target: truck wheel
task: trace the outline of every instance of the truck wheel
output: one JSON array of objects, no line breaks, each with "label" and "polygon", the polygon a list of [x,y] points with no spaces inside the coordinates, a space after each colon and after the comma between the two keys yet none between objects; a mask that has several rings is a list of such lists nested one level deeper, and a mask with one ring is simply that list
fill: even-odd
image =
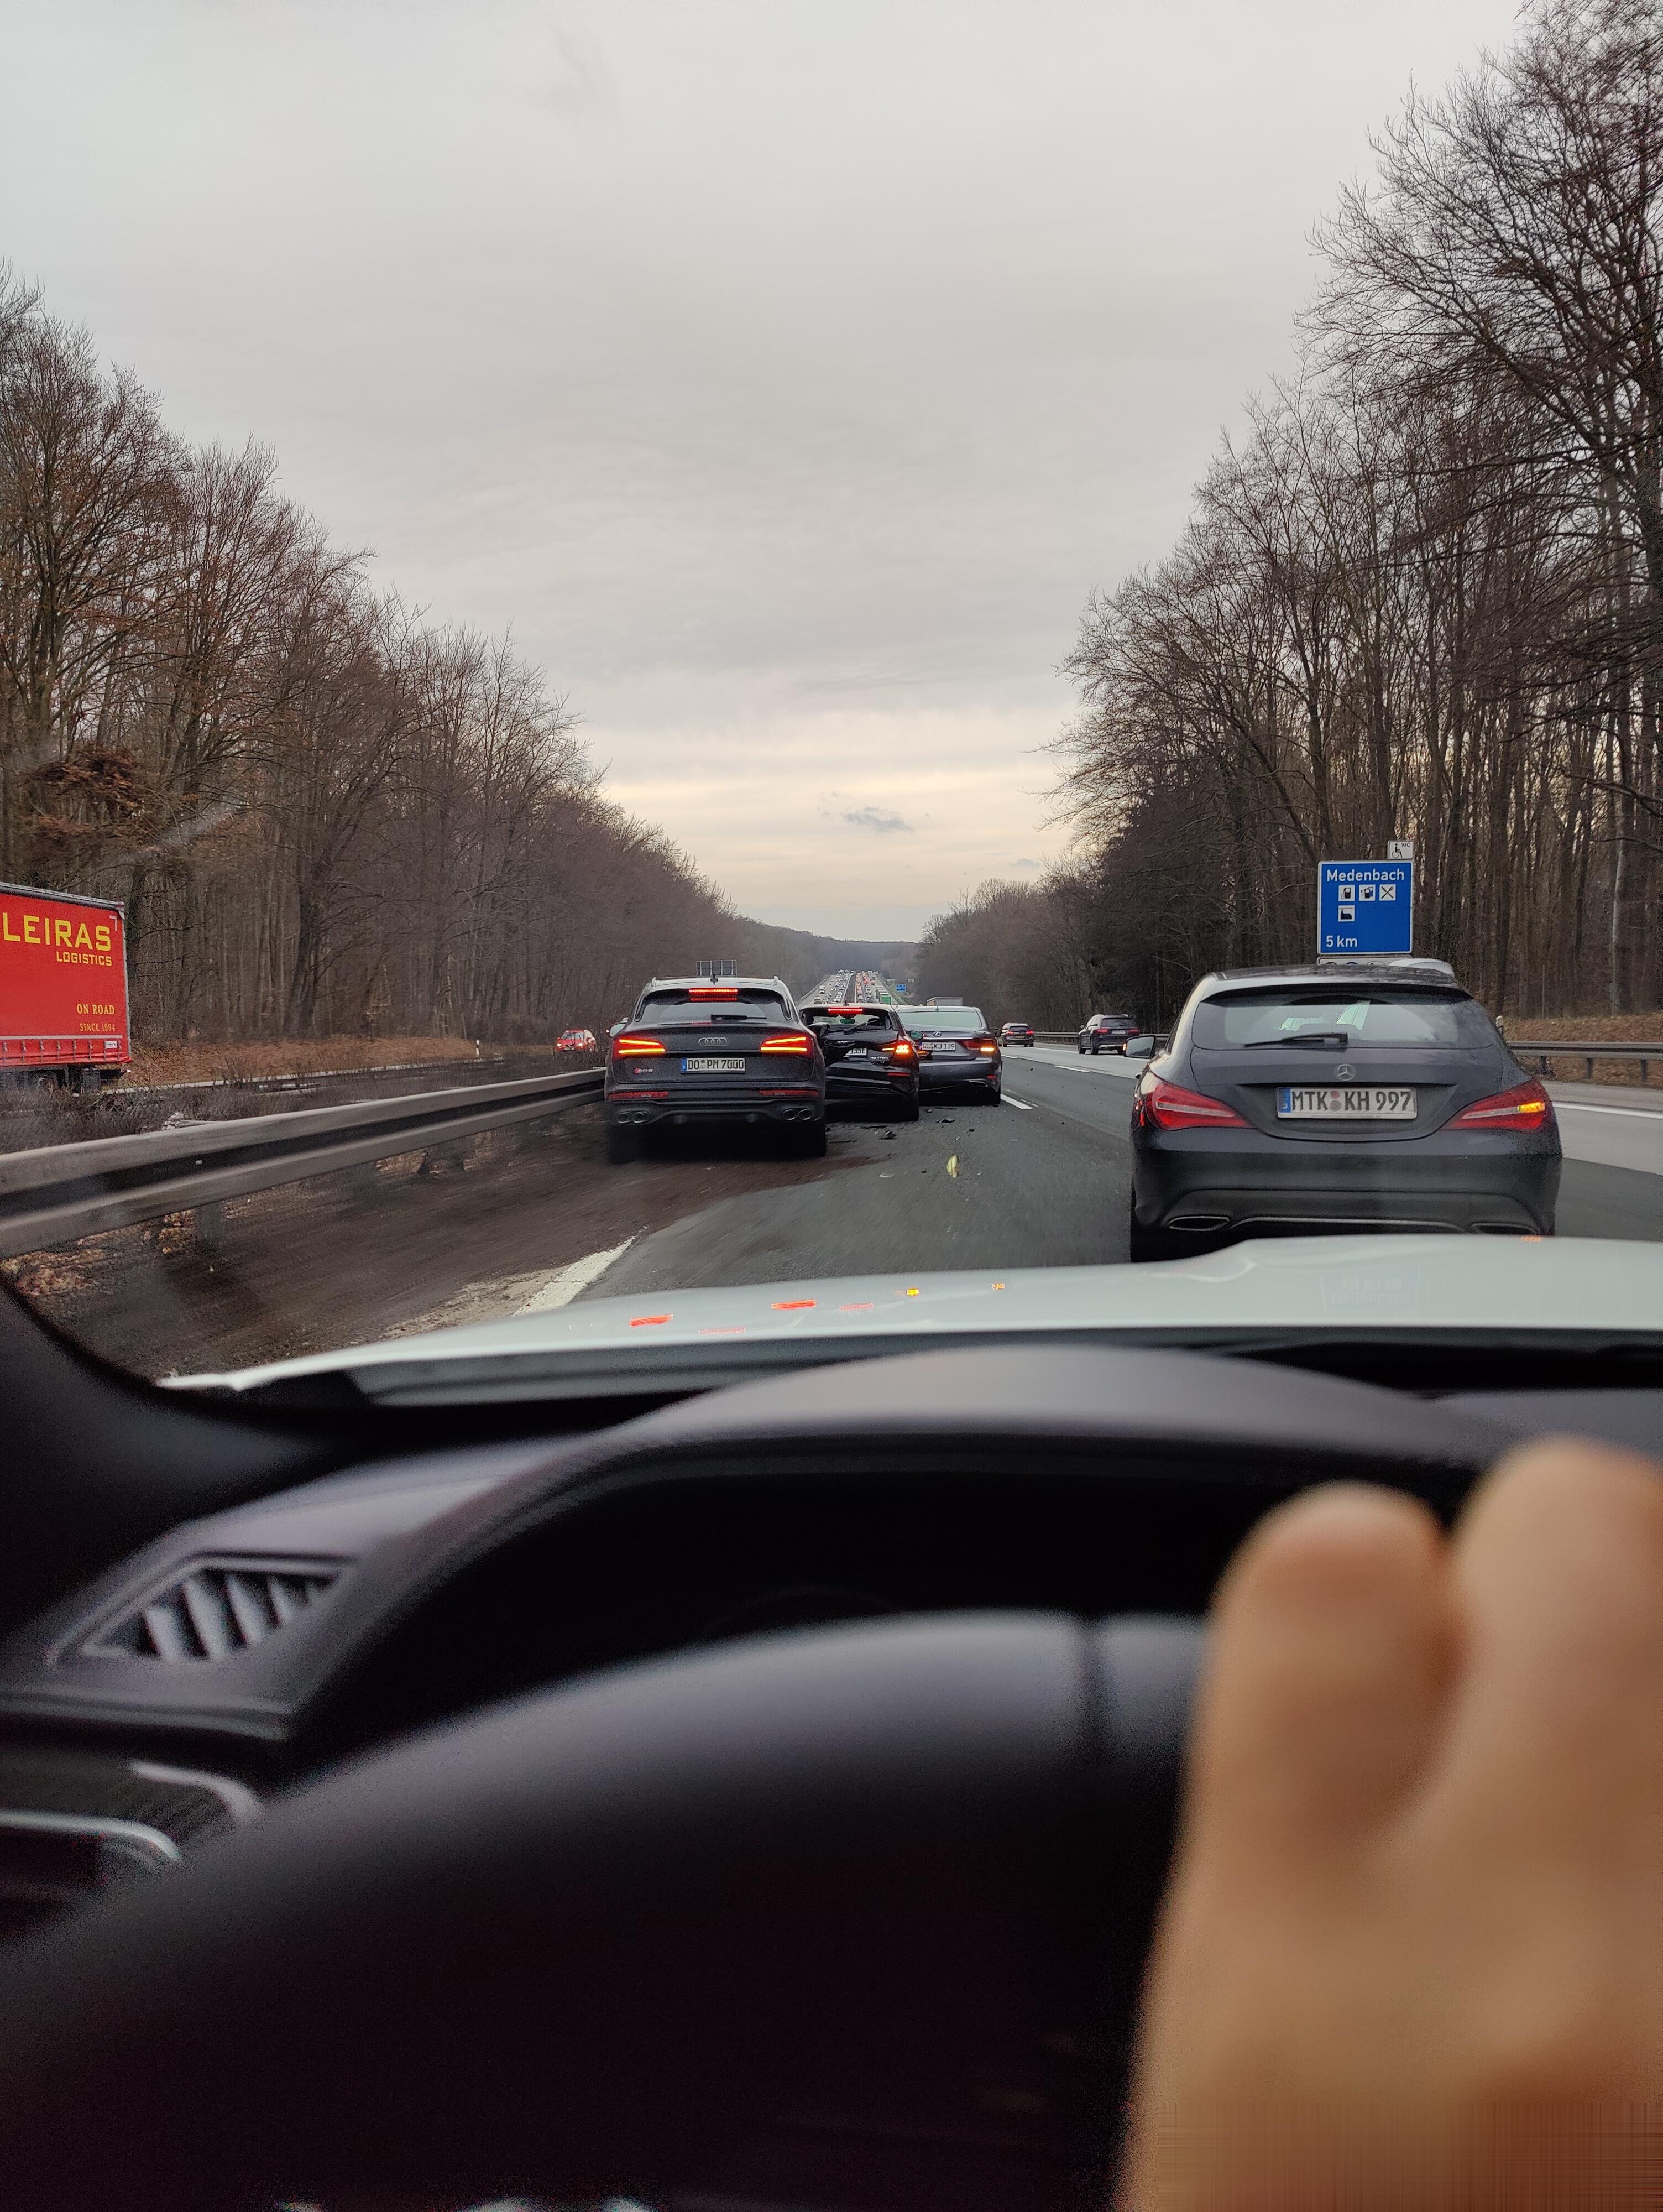
[{"label": "truck wheel", "polygon": [[897,1108],[894,1118],[905,1122],[916,1123],[920,1118],[920,1103],[916,1095],[908,1099],[903,1100]]}]

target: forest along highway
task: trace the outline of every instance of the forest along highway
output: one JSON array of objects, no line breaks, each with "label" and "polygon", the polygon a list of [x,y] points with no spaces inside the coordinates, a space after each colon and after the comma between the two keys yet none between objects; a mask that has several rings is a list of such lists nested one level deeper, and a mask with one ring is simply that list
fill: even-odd
[{"label": "forest along highway", "polygon": [[[129,1230],[8,1264],[47,1313],[106,1355],[149,1374],[213,1370],[604,1297],[865,1273],[1126,1261],[1131,1088],[1145,1063],[1041,1045],[1006,1054],[1004,1103],[933,1103],[916,1125],[834,1117],[826,1160],[786,1161],[744,1134],[674,1137],[635,1164],[608,1166],[598,1108],[585,1107],[422,1164],[419,1154],[385,1162],[374,1174],[329,1176]],[[1566,1162],[1557,1221],[1560,1235],[1663,1240],[1663,1091],[1554,1084]]]}]

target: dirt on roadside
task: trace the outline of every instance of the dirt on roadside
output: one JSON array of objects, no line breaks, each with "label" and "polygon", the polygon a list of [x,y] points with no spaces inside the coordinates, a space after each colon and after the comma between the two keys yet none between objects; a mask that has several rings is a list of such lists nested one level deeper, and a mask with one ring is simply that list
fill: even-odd
[{"label": "dirt on roadside", "polygon": [[540,1121],[179,1213],[0,1263],[0,1270],[46,1317],[101,1356],[149,1377],[232,1369],[446,1325],[499,1319],[520,1310],[561,1267],[650,1233],[728,1196],[813,1180],[857,1164],[835,1128],[827,1159],[798,1161],[762,1152],[755,1134],[690,1136],[626,1168],[608,1164],[599,1109],[586,1105]]},{"label": "dirt on roadside", "polygon": [[371,1037],[355,1036],[288,1040],[179,1041],[141,1046],[115,1094],[123,1088],[209,1082],[240,1082],[252,1079],[304,1075],[495,1057],[503,1049],[487,1042],[443,1036]]}]

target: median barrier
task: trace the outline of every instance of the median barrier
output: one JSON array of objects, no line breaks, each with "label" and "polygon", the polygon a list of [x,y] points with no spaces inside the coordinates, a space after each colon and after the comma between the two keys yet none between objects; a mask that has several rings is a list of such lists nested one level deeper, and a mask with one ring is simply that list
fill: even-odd
[{"label": "median barrier", "polygon": [[1663,1042],[1605,1042],[1581,1040],[1562,1041],[1513,1038],[1503,1034],[1504,1041],[1514,1057],[1522,1062],[1535,1061],[1544,1077],[1551,1073],[1548,1063],[1551,1059],[1581,1059],[1586,1066],[1586,1081],[1594,1082],[1593,1067],[1598,1060],[1639,1063],[1641,1085],[1648,1084],[1650,1062],[1663,1060]]},{"label": "median barrier", "polygon": [[33,1252],[82,1236],[460,1139],[537,1119],[601,1097],[604,1071],[595,1069],[257,1116],[0,1154],[0,1258]]}]

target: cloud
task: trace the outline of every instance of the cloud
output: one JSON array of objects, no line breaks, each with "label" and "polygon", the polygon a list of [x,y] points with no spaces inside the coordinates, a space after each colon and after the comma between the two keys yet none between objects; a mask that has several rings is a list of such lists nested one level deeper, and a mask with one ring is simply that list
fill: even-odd
[{"label": "cloud", "polygon": [[1024,872],[1038,872],[1044,865],[1041,860],[1029,857],[1020,857],[1014,860],[1009,864],[1013,869]]},{"label": "cloud", "polygon": [[[750,913],[853,936],[907,935],[968,884],[1016,872],[1011,843],[1047,850],[1046,745],[1076,708],[1064,664],[1088,594],[1163,554],[1240,392],[1294,359],[1290,316],[1312,289],[1308,233],[1411,73],[1429,83],[1509,34],[1517,0],[1407,0],[1372,10],[1317,0],[956,3],[619,5],[619,0],[59,0],[4,11],[9,77],[37,88],[0,131],[6,250],[64,314],[162,396],[170,426],[189,439],[274,443],[288,491],[345,544],[376,547],[375,582],[436,617],[513,635],[580,710],[613,796],[664,827]],[[307,118],[307,159],[291,161],[294,115]]]}]

